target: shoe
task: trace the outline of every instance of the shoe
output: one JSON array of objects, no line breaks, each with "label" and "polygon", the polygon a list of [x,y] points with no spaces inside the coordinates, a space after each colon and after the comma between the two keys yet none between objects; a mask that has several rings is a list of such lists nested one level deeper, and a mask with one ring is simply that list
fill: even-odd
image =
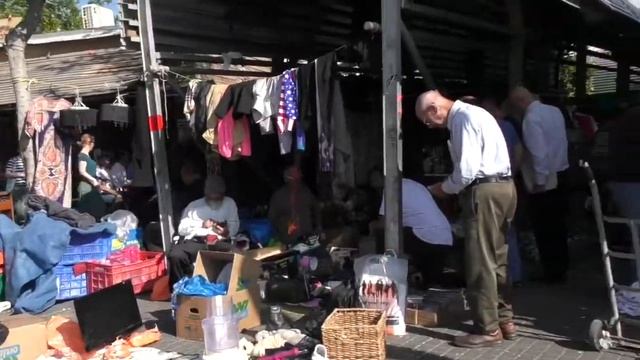
[{"label": "shoe", "polygon": [[517,331],[518,329],[514,322],[510,321],[500,324],[500,328],[502,335],[503,338],[507,340],[512,340],[516,338],[517,336]]},{"label": "shoe", "polygon": [[454,341],[454,345],[459,347],[470,348],[492,347],[501,343],[503,339],[502,334],[500,330],[497,330],[492,333],[483,335],[471,334],[468,335],[455,337]]},{"label": "shoe", "polygon": [[315,348],[311,358],[311,360],[328,360],[327,354],[327,350],[325,346],[321,344],[317,344]]}]

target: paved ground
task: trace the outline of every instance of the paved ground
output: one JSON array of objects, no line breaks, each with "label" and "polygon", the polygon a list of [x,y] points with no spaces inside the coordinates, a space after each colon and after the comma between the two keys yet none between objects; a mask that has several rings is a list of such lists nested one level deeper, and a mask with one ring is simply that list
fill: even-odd
[{"label": "paved ground", "polygon": [[[572,274],[570,285],[550,287],[530,285],[515,290],[514,300],[518,323],[521,329],[521,335],[516,341],[508,341],[497,347],[488,349],[465,350],[451,346],[450,342],[453,336],[463,333],[467,325],[462,322],[464,314],[443,319],[444,323],[442,328],[430,328],[410,327],[408,336],[388,338],[388,359],[453,359],[476,360],[507,359],[556,360],[592,360],[640,359],[640,353],[624,350],[617,350],[599,353],[592,350],[585,340],[588,326],[591,320],[607,313],[607,305],[600,276],[585,263],[588,269],[577,267]],[[155,346],[166,351],[176,351],[184,354],[185,359],[198,359],[203,349],[202,343],[181,340],[174,337],[175,329],[171,317],[168,303],[148,301],[141,299],[139,303],[144,320],[156,321],[165,334],[162,341]],[[71,303],[58,304],[48,312],[74,317]]]},{"label": "paved ground", "polygon": [[[588,326],[593,318],[606,318],[608,308],[597,243],[585,236],[576,238],[571,244],[572,270],[569,277],[568,285],[551,287],[532,284],[514,290],[514,307],[522,334],[516,341],[508,341],[499,346],[487,349],[467,350],[450,346],[453,336],[464,333],[468,324],[463,323],[467,314],[452,310],[446,312],[453,315],[443,317],[441,328],[426,328],[410,327],[407,336],[387,338],[387,359],[421,359],[425,360],[440,359],[489,360],[495,359],[550,360],[613,360],[640,359],[640,352],[619,349],[600,353],[593,350],[586,342]],[[142,299],[138,302],[144,319],[157,322],[164,335],[160,343],[154,345],[163,350],[183,353],[185,359],[199,359],[203,349],[203,343],[180,340],[174,337],[175,329],[168,303],[147,301]],[[47,314],[57,314],[74,317],[71,303],[62,303],[50,310]],[[462,308],[460,297],[454,297],[452,309]],[[585,228],[578,230],[574,227],[573,233],[594,233],[592,229]],[[626,333],[632,338],[639,339],[638,331]],[[588,226],[583,224],[574,223],[578,227]]]}]

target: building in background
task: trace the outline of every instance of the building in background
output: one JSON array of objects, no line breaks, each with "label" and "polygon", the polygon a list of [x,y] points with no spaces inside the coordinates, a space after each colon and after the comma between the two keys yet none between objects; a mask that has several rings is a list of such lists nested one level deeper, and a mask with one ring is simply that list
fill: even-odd
[{"label": "building in background", "polygon": [[93,4],[89,4],[81,7],[82,12],[83,26],[86,30],[87,29],[106,27],[111,27],[115,25],[115,21],[114,14],[112,10],[108,8]]}]

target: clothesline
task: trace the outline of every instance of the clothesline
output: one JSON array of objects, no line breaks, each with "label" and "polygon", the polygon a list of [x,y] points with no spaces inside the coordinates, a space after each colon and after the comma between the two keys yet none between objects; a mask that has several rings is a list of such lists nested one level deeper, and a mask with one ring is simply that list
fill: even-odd
[{"label": "clothesline", "polygon": [[[56,83],[45,81],[40,80],[36,78],[19,78],[15,81],[28,82],[27,89],[30,92],[32,84],[39,84],[48,85],[51,87],[61,88],[74,89],[76,94],[76,97],[80,97],[80,88],[76,86]],[[122,81],[118,83],[104,83],[104,87],[114,89],[118,91],[126,85],[132,83],[138,82],[140,80],[135,78],[134,80]]]},{"label": "clothesline", "polygon": [[[168,66],[161,70],[188,81],[207,81],[202,79],[191,77],[179,73],[172,70]],[[347,47],[347,44],[344,44],[312,60],[307,62],[306,64],[317,61],[318,59],[327,55],[331,53],[336,53],[341,50]],[[286,69],[280,74],[281,76],[285,72],[294,69],[298,69],[300,66],[297,66]],[[246,81],[241,81],[235,84],[241,84],[245,82],[249,82],[253,80],[244,80]],[[280,75],[276,75],[271,77],[275,77]]]}]

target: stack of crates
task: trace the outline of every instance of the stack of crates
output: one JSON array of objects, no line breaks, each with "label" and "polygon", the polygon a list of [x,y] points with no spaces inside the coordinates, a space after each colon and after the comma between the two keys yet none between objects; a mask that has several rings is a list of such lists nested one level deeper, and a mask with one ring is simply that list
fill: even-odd
[{"label": "stack of crates", "polygon": [[112,243],[115,235],[105,232],[101,232],[89,234],[83,234],[72,230],[70,234],[71,237],[69,245],[59,264],[52,270],[57,278],[57,283],[58,289],[57,300],[63,300],[72,299],[83,296],[87,294],[87,281],[86,274],[81,274],[74,277],[73,268],[74,265],[88,261],[106,260],[110,256]]}]

